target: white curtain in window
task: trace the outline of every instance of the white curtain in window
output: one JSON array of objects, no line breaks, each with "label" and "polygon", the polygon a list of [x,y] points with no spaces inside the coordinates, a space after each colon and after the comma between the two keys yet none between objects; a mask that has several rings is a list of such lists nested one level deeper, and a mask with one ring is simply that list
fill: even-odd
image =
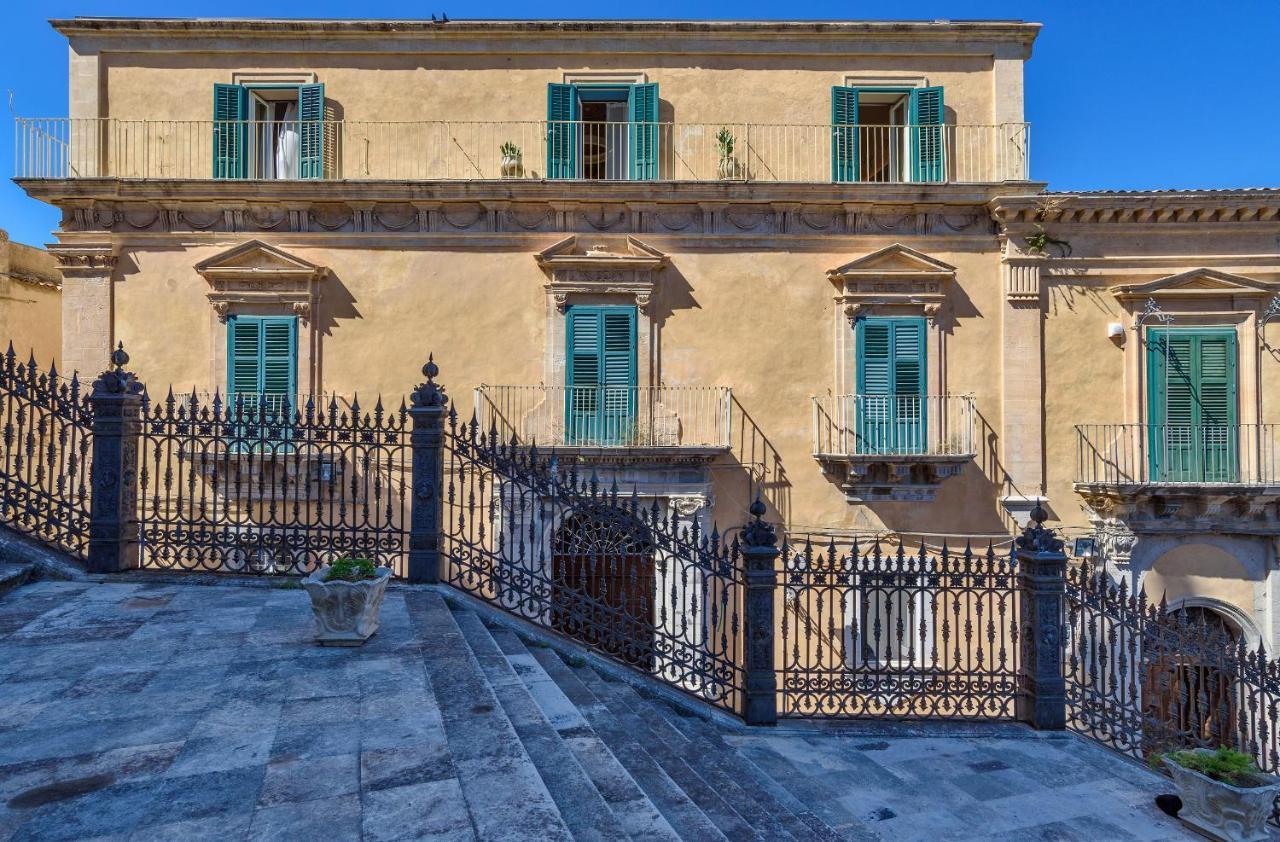
[{"label": "white curtain in window", "polygon": [[297,178],[299,173],[299,141],[298,110],[296,103],[290,103],[285,110],[283,120],[278,128],[276,147],[276,157],[275,178],[286,179]]}]

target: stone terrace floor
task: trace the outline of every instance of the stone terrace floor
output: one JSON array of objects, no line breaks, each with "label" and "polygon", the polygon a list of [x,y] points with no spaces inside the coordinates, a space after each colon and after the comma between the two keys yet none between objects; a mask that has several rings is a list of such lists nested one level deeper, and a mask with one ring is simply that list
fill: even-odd
[{"label": "stone terrace floor", "polygon": [[40,581],[0,596],[0,839],[229,839],[713,839],[946,839],[1087,840],[1192,838],[1151,803],[1169,784],[1141,766],[1069,734],[1043,735],[1015,726],[786,726],[751,730],[683,713],[644,689],[606,676],[572,653],[563,657],[536,639],[485,623],[478,613],[432,589],[394,588],[387,594],[382,631],[362,650],[312,646],[310,609],[303,591],[254,586]]}]

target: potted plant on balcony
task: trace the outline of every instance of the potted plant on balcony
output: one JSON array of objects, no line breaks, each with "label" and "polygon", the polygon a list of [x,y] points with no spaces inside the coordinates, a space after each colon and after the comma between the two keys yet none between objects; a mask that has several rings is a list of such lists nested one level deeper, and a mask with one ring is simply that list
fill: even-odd
[{"label": "potted plant on balcony", "polygon": [[523,178],[524,172],[522,161],[522,151],[520,147],[508,141],[503,143],[500,148],[501,154],[501,177],[506,178]]},{"label": "potted plant on balcony", "polygon": [[343,557],[321,567],[305,578],[302,583],[310,597],[316,621],[316,640],[320,645],[335,646],[360,646],[379,629],[379,615],[390,573],[388,568],[376,566],[370,559]]},{"label": "potted plant on balcony", "polygon": [[733,155],[736,139],[732,131],[726,127],[722,127],[716,135],[716,139],[719,158],[717,168],[718,177],[723,180],[729,180],[737,177],[738,169],[738,162]]},{"label": "potted plant on balcony", "polygon": [[1250,842],[1269,838],[1266,823],[1280,790],[1280,778],[1262,773],[1249,756],[1222,746],[1219,750],[1199,749],[1168,752],[1160,758],[1173,777],[1183,805],[1178,815],[1181,820],[1202,835],[1227,842]]}]

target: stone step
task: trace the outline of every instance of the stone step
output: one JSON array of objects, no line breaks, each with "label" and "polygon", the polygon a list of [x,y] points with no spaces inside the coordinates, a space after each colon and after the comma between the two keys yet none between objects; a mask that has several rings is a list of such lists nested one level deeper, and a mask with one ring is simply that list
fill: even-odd
[{"label": "stone step", "polygon": [[501,706],[559,810],[561,818],[577,840],[598,840],[602,842],[619,842],[630,837],[575,756],[529,693],[526,685],[479,616],[470,610],[454,608],[454,618],[491,686]]},{"label": "stone step", "polygon": [[441,594],[433,591],[412,591],[405,594],[411,622],[420,638],[431,643],[420,648],[443,721],[448,747],[477,837],[481,842],[521,842],[532,839],[568,842],[574,838],[556,803],[502,707],[489,680]]},{"label": "stone step", "polygon": [[[622,765],[586,721],[578,706],[582,699],[572,701],[552,679],[532,653],[530,647],[539,648],[535,641],[524,642],[513,630],[491,628],[491,633],[549,722],[578,760],[631,838],[648,842],[677,842],[680,838]],[[598,706],[593,697],[586,695],[590,703]]]},{"label": "stone step", "polygon": [[571,668],[551,649],[532,649],[533,656],[562,691],[577,705],[588,725],[628,773],[630,777],[682,840],[728,840],[726,836],[695,800],[675,782],[628,728],[616,718],[605,702],[584,684],[583,677],[596,675],[593,671]]},{"label": "stone step", "polygon": [[662,767],[729,839],[761,840],[765,838],[738,810],[731,792],[721,793],[692,767],[695,762],[681,743],[688,742],[680,735],[654,733],[632,707],[627,694],[633,692],[628,684],[605,677],[589,667],[585,666],[574,670],[581,680],[606,706],[609,711]]}]

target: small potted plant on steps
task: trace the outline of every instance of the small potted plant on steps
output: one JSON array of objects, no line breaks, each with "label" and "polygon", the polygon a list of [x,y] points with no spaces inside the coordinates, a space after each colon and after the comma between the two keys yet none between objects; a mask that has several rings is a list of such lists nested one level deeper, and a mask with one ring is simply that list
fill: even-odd
[{"label": "small potted plant on steps", "polygon": [[302,584],[310,596],[316,621],[316,642],[322,645],[333,646],[360,646],[379,629],[379,614],[391,570],[377,566],[369,559],[343,557],[336,560],[330,565],[324,565],[302,580]]},{"label": "small potted plant on steps", "polygon": [[1280,790],[1280,778],[1262,773],[1248,755],[1223,747],[1217,750],[1199,749],[1169,752],[1160,757],[1172,776],[1182,801],[1182,808],[1177,816],[1190,828],[1209,838],[1226,842],[1250,842],[1271,838],[1265,826]]},{"label": "small potted plant on steps", "polygon": [[510,142],[504,142],[500,148],[501,156],[501,177],[506,178],[521,178],[524,174],[522,159],[522,151],[520,147]]},{"label": "small potted plant on steps", "polygon": [[728,127],[722,127],[716,135],[717,148],[719,158],[717,168],[717,176],[722,180],[730,180],[737,178],[738,168],[738,163],[733,154],[736,141],[736,137]]}]

